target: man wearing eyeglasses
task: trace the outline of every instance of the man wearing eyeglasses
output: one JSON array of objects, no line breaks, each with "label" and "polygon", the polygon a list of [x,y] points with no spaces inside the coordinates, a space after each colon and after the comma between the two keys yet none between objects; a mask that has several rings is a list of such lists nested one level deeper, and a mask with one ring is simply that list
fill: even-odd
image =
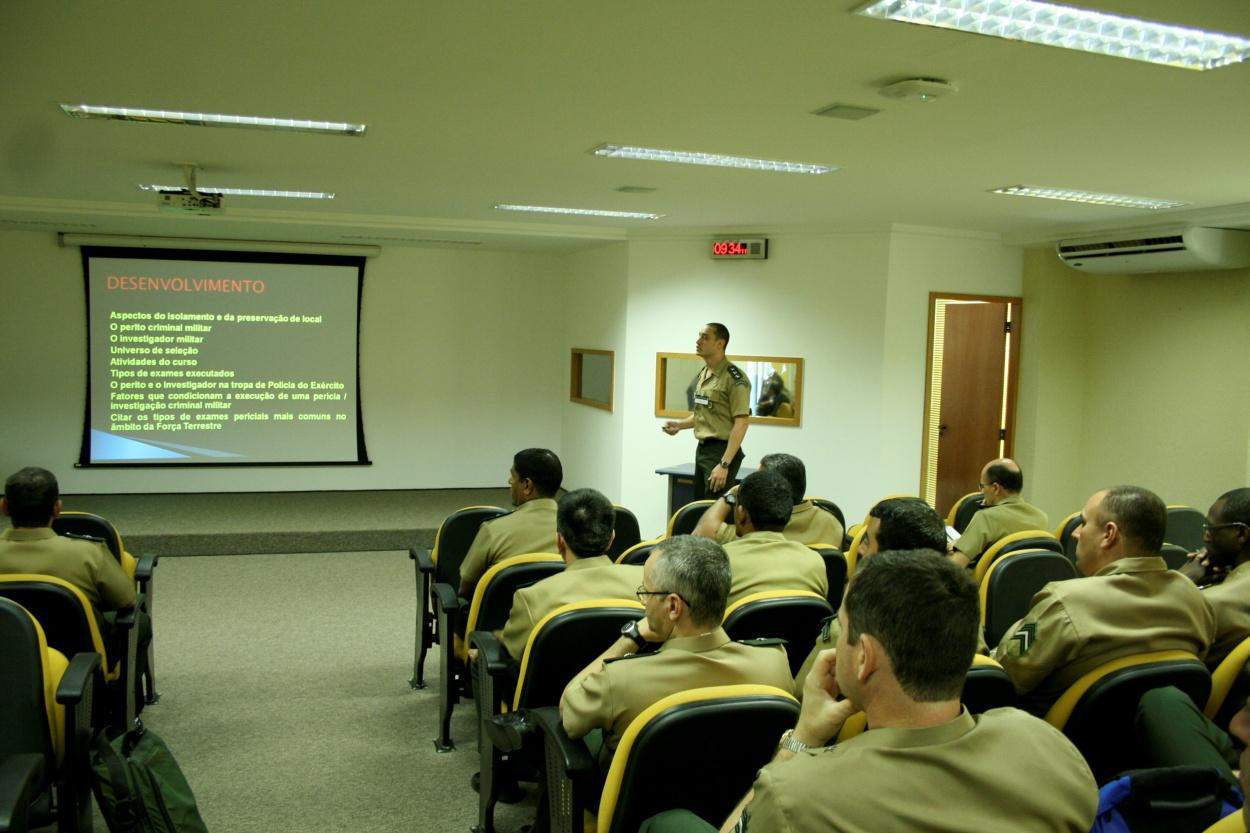
[{"label": "man wearing eyeglasses", "polygon": [[786,653],[778,640],[753,640],[756,644],[733,642],[721,626],[731,581],[729,562],[722,547],[712,540],[686,535],[666,539],[654,549],[644,565],[642,584],[636,594],[645,607],[644,619],[626,625],[616,642],[578,674],[566,687],[559,706],[564,728],[571,738],[586,737],[596,730],[602,730],[602,744],[594,736],[586,740],[605,768],[628,725],[649,706],[666,696],[692,688],[742,684],[771,685],[788,692],[794,691]]},{"label": "man wearing eyeglasses", "polygon": [[1020,496],[1023,485],[1023,477],[1020,467],[1012,460],[1003,458],[991,461],[983,467],[978,485],[982,493],[982,509],[976,512],[961,536],[951,547],[951,559],[960,566],[971,567],[989,547],[1007,535],[1028,530],[1047,528],[1048,518],[1045,512],[1025,502]]},{"label": "man wearing eyeglasses", "polygon": [[1205,588],[1203,595],[1216,613],[1216,639],[1207,656],[1207,664],[1214,669],[1238,643],[1250,635],[1250,567],[1245,566],[1250,562],[1250,488],[1238,488],[1221,495],[1210,507],[1203,531],[1204,550],[1192,555],[1190,561],[1180,571]]}]

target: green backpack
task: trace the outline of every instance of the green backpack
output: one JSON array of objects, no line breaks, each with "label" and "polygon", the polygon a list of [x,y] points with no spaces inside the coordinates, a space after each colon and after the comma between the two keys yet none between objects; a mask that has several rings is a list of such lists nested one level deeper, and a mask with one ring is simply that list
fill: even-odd
[{"label": "green backpack", "polygon": [[93,789],[98,805],[111,833],[207,833],[207,829],[199,813],[192,790],[164,741],[136,718],[134,728],[108,740],[102,732],[94,742],[91,755]]}]

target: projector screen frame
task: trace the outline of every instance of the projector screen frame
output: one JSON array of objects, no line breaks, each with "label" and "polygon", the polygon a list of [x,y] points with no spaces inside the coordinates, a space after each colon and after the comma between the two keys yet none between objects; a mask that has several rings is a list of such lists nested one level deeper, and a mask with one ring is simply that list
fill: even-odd
[{"label": "projector screen frame", "polygon": [[[360,373],[360,325],[366,257],[362,256],[216,250],[82,245],[80,249],[84,292],[86,371],[83,427],[79,458],[73,468],[110,468],[141,469],[190,468],[265,468],[371,466],[364,435]],[[355,399],[357,460],[322,461],[164,462],[94,462],[90,460],[92,376],[91,349],[91,316],[90,261],[91,257],[133,258],[138,259],[339,266],[356,268],[357,279],[356,302],[355,374],[356,380]]]}]

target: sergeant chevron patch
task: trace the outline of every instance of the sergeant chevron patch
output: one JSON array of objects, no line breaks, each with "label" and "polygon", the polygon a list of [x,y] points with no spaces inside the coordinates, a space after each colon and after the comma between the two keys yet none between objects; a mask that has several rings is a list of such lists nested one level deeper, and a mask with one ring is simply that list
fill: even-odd
[{"label": "sergeant chevron patch", "polygon": [[1008,639],[1017,642],[1017,656],[1026,656],[1036,639],[1036,623],[1028,623],[1019,627]]}]

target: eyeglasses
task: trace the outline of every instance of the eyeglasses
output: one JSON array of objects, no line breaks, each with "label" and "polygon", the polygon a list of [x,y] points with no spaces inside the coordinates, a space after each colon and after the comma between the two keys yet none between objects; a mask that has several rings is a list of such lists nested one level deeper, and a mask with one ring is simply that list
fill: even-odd
[{"label": "eyeglasses", "polygon": [[1250,530],[1250,526],[1243,522],[1230,522],[1226,523],[1217,523],[1219,524],[1204,523],[1202,527],[1204,534],[1210,534],[1220,529],[1231,527],[1240,527],[1244,529]]},{"label": "eyeglasses", "polygon": [[670,595],[675,595],[684,603],[689,607],[689,603],[681,594],[666,590],[658,591],[650,591],[646,590],[644,585],[641,585],[636,589],[635,594],[640,603],[645,604],[645,596],[658,596],[662,597]]}]

